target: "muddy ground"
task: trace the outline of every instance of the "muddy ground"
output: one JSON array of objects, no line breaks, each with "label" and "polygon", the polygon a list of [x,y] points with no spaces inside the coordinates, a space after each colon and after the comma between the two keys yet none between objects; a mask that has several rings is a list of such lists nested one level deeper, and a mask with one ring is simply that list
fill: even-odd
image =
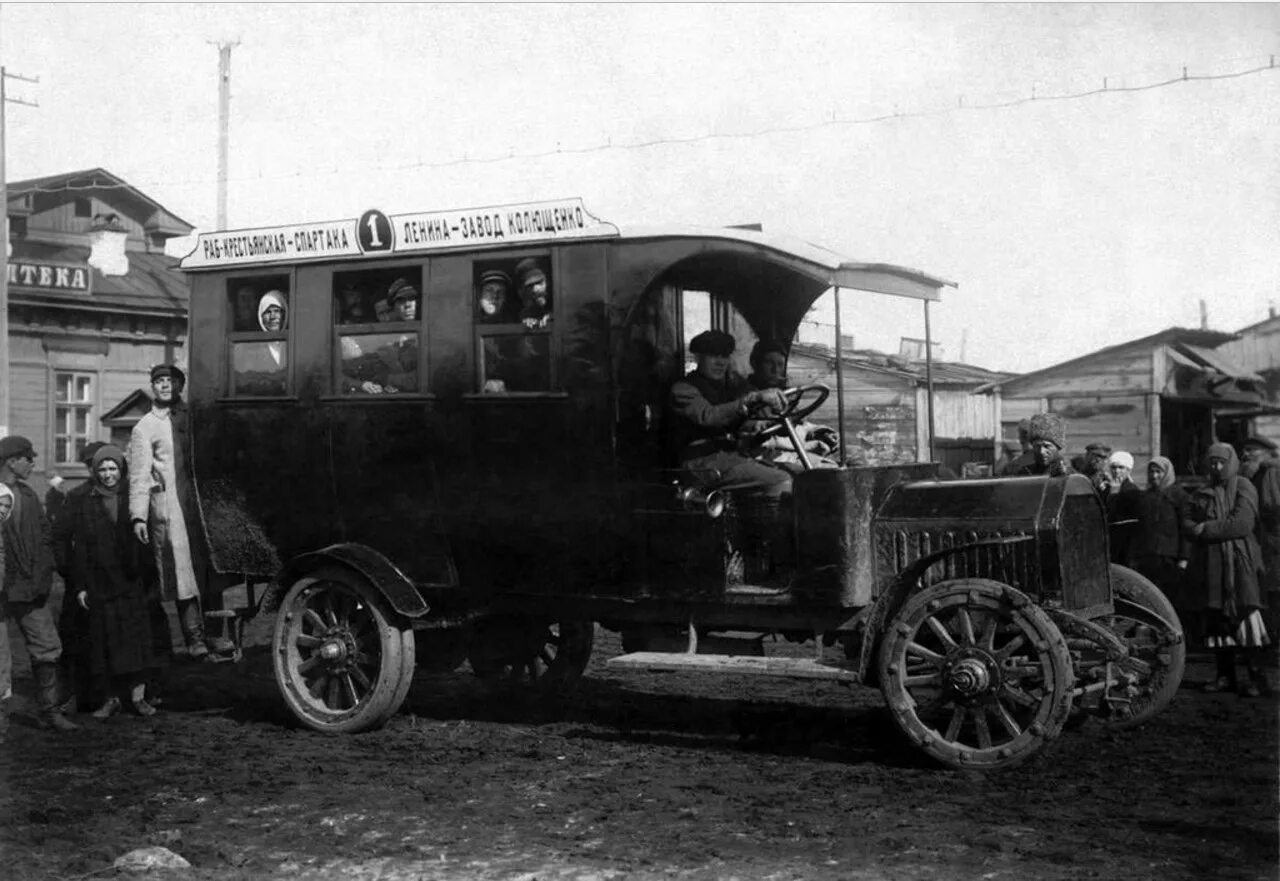
[{"label": "muddy ground", "polygon": [[119,716],[104,724],[82,715],[83,731],[56,737],[24,724],[29,680],[22,679],[0,751],[0,878],[11,879],[112,878],[112,860],[140,846],[161,845],[191,861],[191,869],[155,871],[149,877],[195,879],[805,879],[1277,879],[1277,701],[1199,692],[1211,672],[1205,656],[1193,656],[1186,683],[1168,712],[1143,730],[1110,734],[1093,723],[1064,737],[1026,766],[985,775],[937,770],[905,747],[873,690],[742,677],[614,673],[602,661],[621,651],[617,639],[600,631],[595,655],[579,691],[559,707],[493,696],[467,671],[417,678],[405,708],[383,731],[341,738],[315,734],[294,725],[276,694],[259,621],[251,629],[252,648],[240,664],[178,664],[164,710],[152,719]]}]

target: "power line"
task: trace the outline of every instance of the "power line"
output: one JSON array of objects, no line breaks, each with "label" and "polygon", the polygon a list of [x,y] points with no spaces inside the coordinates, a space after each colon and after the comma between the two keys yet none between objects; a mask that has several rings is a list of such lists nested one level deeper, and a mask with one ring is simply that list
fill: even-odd
[{"label": "power line", "polygon": [[[477,157],[463,156],[445,160],[415,162],[365,169],[364,174],[375,174],[532,160],[562,156],[576,156],[615,151],[638,151],[663,146],[676,146],[718,141],[746,140],[849,126],[872,125],[902,120],[930,118],[959,113],[1006,110],[1037,103],[1058,102],[1149,91],[1187,83],[1236,79],[1279,70],[1272,54],[1266,64],[1242,70],[1215,74],[1190,74],[1188,66],[1182,66],[1180,75],[1141,85],[1112,85],[1108,76],[1102,78],[1100,87],[1056,94],[1040,94],[1033,85],[1031,94],[1007,100],[972,104],[959,97],[954,107],[884,113],[861,117],[841,117],[833,114],[830,118],[812,122],[764,127],[747,131],[654,138],[630,142],[615,142],[611,139],[588,146],[550,149],[526,152],[510,152]],[[51,193],[88,190],[131,189],[139,187],[204,185],[212,182],[208,178],[182,181],[144,181],[139,185],[122,184],[45,187],[35,187],[28,191]],[[329,170],[300,171],[288,174],[233,178],[236,183],[321,177],[348,173],[336,167]]]}]

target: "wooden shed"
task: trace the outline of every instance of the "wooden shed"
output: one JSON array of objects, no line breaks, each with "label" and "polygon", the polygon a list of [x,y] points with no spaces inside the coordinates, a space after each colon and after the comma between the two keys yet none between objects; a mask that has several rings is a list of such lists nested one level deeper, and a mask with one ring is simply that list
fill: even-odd
[{"label": "wooden shed", "polygon": [[1067,456],[1081,456],[1087,443],[1102,442],[1133,454],[1138,475],[1153,455],[1166,455],[1180,475],[1200,474],[1203,454],[1210,444],[1219,440],[1238,443],[1253,430],[1255,417],[1265,408],[1265,382],[1260,375],[1239,365],[1222,347],[1242,339],[1238,334],[1207,330],[1172,328],[1150,336],[1102,349],[1057,365],[989,384],[978,391],[992,396],[1004,438],[1015,438],[1018,420],[1048,409],[1067,419]]},{"label": "wooden shed", "polygon": [[[866,350],[843,351],[843,381],[846,443],[852,453],[872,464],[881,465],[938,460],[960,475],[966,463],[992,464],[996,454],[995,440],[999,425],[992,398],[985,395],[974,396],[975,389],[1012,376],[961,363],[936,361],[932,365],[934,441],[931,453],[929,439],[928,372],[925,362]],[[789,379],[792,385],[816,382],[837,389],[835,353],[830,347],[796,342],[792,347],[788,364]],[[812,419],[834,425],[839,419],[834,393]]]}]

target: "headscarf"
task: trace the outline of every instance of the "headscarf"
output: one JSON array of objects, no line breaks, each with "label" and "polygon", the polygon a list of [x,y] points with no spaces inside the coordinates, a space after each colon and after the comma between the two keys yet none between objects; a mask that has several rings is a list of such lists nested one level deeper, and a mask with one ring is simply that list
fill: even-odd
[{"label": "headscarf", "polygon": [[257,309],[257,314],[260,327],[263,331],[267,330],[264,319],[264,313],[271,306],[278,306],[283,313],[282,330],[287,327],[288,310],[284,296],[280,291],[272,290],[262,294]]},{"label": "headscarf", "polygon": [[4,483],[0,483],[0,499],[7,496],[11,502],[9,510],[0,515],[0,523],[4,522],[11,514],[16,501],[13,491]]},{"label": "headscarf", "polygon": [[1166,489],[1174,485],[1176,479],[1176,475],[1171,460],[1162,456],[1153,456],[1148,467],[1151,465],[1157,465],[1162,469],[1160,478],[1156,484],[1152,485],[1148,482],[1148,489],[1155,490],[1161,490]]},{"label": "headscarf", "polygon": [[1131,469],[1134,467],[1134,459],[1132,455],[1126,451],[1117,451],[1110,454],[1108,461],[1108,465],[1117,465]]},{"label": "headscarf", "polygon": [[[270,290],[261,296],[257,309],[258,320],[261,329],[266,332],[264,313],[270,306],[278,306],[282,311],[281,333],[287,329],[288,311],[284,295],[280,291]],[[278,342],[268,342],[267,347],[270,356],[277,367],[283,363],[283,345]]]},{"label": "headscarf", "polygon": [[[101,447],[93,456],[91,461],[92,491],[95,496],[101,499],[108,517],[114,524],[117,520],[118,508],[116,501],[127,481],[125,471],[126,467],[124,453],[118,447],[108,444]],[[97,475],[97,468],[103,461],[115,461],[120,471],[120,478],[115,487],[108,488],[102,484]]]}]

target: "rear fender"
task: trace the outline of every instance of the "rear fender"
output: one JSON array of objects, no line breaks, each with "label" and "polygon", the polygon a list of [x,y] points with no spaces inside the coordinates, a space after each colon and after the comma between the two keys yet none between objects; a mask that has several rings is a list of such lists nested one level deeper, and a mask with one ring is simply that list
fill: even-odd
[{"label": "rear fender", "polygon": [[420,618],[429,611],[429,607],[409,578],[384,555],[366,545],[355,543],[334,544],[296,557],[287,563],[276,578],[269,604],[264,600],[264,607],[273,608],[285,591],[300,579],[327,565],[337,564],[360,574],[384,596],[394,611],[408,618]]},{"label": "rear fender", "polygon": [[1005,546],[1034,540],[1034,536],[1013,536],[1006,538],[981,541],[943,549],[918,559],[898,574],[891,587],[876,600],[870,614],[867,618],[858,661],[858,674],[862,682],[870,682],[875,668],[875,658],[879,648],[880,638],[887,624],[904,604],[910,595],[920,589],[920,580],[933,565],[945,559],[977,548]]}]

